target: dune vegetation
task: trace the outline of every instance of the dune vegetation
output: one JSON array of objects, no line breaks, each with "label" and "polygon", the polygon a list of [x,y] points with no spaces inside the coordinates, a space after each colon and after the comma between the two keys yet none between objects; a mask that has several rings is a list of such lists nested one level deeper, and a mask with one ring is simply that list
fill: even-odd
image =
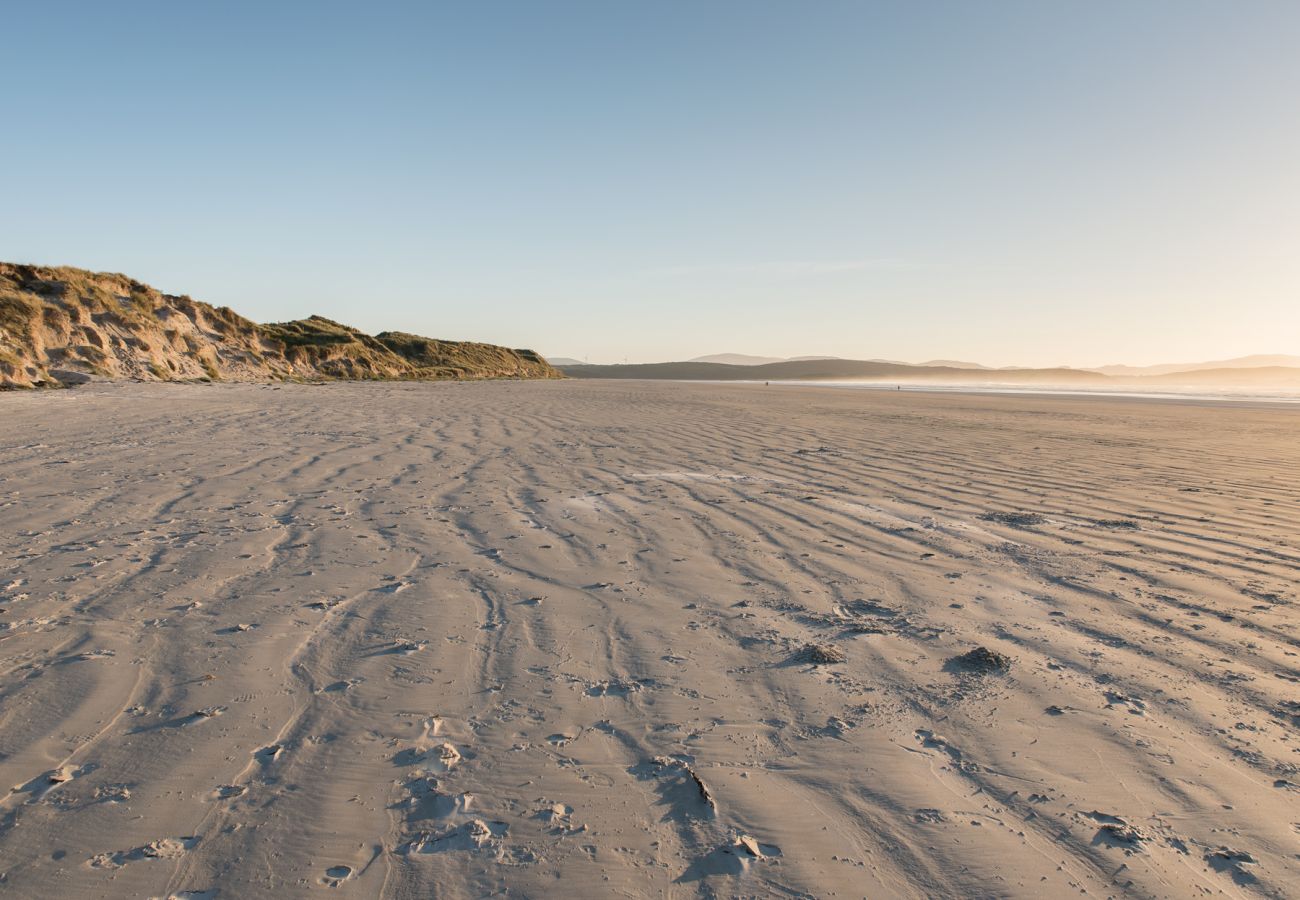
[{"label": "dune vegetation", "polygon": [[151,381],[256,381],[344,379],[412,380],[563,377],[537,353],[472,342],[443,341],[393,331],[374,336],[319,316],[278,324],[258,324],[225,307],[215,307],[183,295],[166,294],[124,275],[0,262],[0,388],[62,387],[98,378]]}]

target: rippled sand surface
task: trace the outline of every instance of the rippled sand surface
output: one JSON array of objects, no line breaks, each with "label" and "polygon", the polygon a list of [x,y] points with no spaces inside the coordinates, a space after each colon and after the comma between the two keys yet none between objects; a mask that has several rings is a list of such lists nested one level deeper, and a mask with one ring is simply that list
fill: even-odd
[{"label": "rippled sand surface", "polygon": [[1294,896],[1300,893],[1300,621],[1300,411],[1117,400],[593,381],[553,383],[101,386],[0,399],[0,806],[0,894],[18,897],[942,896]]}]

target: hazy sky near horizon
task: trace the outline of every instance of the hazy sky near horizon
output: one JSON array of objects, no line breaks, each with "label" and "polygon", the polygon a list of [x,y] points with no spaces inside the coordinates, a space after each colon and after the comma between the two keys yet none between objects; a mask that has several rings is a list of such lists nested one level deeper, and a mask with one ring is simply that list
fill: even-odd
[{"label": "hazy sky near horizon", "polygon": [[0,84],[7,114],[0,258],[116,271],[270,322],[318,313],[362,327],[495,342],[602,362],[675,360],[715,352],[905,359],[959,358],[999,365],[1142,363],[1220,358],[1259,352],[1300,354],[1300,2],[1288,0],[1099,2],[746,2],[182,3],[52,2],[7,7]]}]

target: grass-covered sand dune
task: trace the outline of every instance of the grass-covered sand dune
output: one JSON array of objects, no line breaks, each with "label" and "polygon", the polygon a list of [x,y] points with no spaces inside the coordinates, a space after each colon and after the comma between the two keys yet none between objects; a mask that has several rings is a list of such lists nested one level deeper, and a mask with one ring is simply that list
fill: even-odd
[{"label": "grass-covered sand dune", "polygon": [[399,332],[385,332],[374,336],[318,316],[281,324],[260,325],[229,309],[161,292],[124,275],[0,262],[0,388],[57,387],[99,378],[156,381],[248,381],[346,379],[412,380],[502,378],[554,378],[562,376],[537,353],[472,342],[443,341]]}]

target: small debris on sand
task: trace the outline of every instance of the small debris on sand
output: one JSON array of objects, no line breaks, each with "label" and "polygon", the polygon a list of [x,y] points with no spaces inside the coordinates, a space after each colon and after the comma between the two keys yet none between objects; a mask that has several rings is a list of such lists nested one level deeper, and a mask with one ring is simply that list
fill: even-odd
[{"label": "small debris on sand", "polygon": [[444,742],[435,748],[438,761],[444,770],[449,770],[462,760],[462,756],[456,748],[448,742]]},{"label": "small debris on sand", "polygon": [[1101,824],[1100,831],[1106,836],[1115,841],[1126,844],[1135,845],[1147,839],[1147,835],[1139,828],[1122,821]]},{"label": "small debris on sand", "polygon": [[253,757],[264,765],[273,762],[281,756],[284,750],[283,744],[273,744],[259,749],[254,752]]},{"label": "small debris on sand", "polygon": [[990,512],[978,516],[980,520],[1006,525],[1017,528],[1024,528],[1032,526],[1045,524],[1048,519],[1036,513],[1024,512]]},{"label": "small debris on sand", "polygon": [[717,811],[717,803],[711,792],[693,767],[688,762],[670,757],[659,756],[654,758],[653,763],[661,769],[677,769],[683,772],[698,791],[699,798],[712,813]]},{"label": "small debris on sand", "polygon": [[806,659],[815,664],[836,664],[845,662],[847,658],[846,654],[840,649],[832,645],[815,643],[807,643],[803,649],[803,653]]},{"label": "small debris on sand", "polygon": [[1254,864],[1257,862],[1253,856],[1246,852],[1232,849],[1225,846],[1206,854],[1208,860],[1224,862],[1234,865],[1245,864]]},{"label": "small debris on sand", "polygon": [[1258,881],[1257,876],[1245,867],[1258,865],[1258,861],[1251,853],[1223,846],[1217,849],[1206,853],[1204,857],[1209,866],[1217,872],[1228,874],[1237,884],[1242,885],[1252,884]]},{"label": "small debris on sand", "polygon": [[947,666],[949,669],[979,674],[1004,674],[1010,671],[1012,662],[1010,657],[982,646],[960,655],[950,659]]},{"label": "small debris on sand", "polygon": [[191,845],[198,840],[193,837],[185,837],[178,839],[165,838],[151,842],[139,848],[140,855],[145,858],[156,859],[167,859],[174,858],[182,854]]}]

